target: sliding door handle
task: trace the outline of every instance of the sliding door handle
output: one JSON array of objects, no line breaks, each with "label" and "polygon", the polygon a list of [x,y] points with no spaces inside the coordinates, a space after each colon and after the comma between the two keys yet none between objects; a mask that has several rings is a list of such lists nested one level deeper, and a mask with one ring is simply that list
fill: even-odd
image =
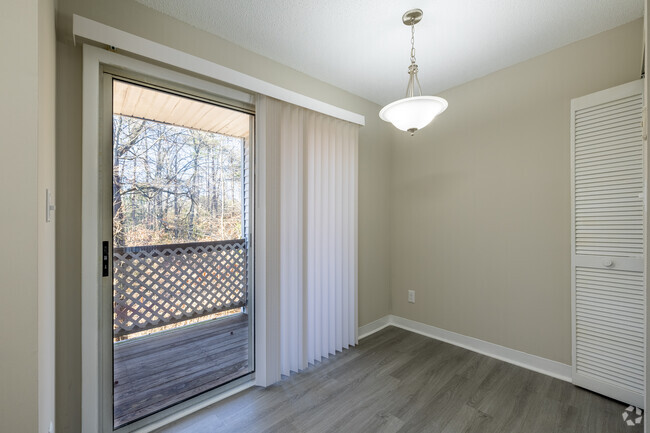
[{"label": "sliding door handle", "polygon": [[102,276],[105,277],[109,276],[109,245],[108,241],[103,241],[102,246]]}]

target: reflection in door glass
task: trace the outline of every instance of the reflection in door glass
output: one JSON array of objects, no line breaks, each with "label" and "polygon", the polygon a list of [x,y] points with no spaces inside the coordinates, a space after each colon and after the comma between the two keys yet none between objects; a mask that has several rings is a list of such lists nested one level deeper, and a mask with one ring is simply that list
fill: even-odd
[{"label": "reflection in door glass", "polygon": [[113,86],[113,174],[112,178],[113,216],[113,391],[114,427],[120,427],[207,391],[250,372],[252,368],[248,313],[248,199],[248,153],[251,115],[203,102],[114,79]]}]

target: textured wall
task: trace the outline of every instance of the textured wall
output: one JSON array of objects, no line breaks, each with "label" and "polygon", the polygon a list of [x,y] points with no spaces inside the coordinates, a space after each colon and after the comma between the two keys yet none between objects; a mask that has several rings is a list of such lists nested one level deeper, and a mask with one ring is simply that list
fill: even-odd
[{"label": "textured wall", "polygon": [[[443,95],[449,102],[449,109],[432,124],[412,137],[399,135],[393,148],[391,206],[391,282],[393,314],[567,364],[571,363],[570,235],[570,99],[640,78],[641,65],[642,19],[631,23],[562,48],[447,91]],[[416,304],[407,303],[408,289],[416,290]]]}]

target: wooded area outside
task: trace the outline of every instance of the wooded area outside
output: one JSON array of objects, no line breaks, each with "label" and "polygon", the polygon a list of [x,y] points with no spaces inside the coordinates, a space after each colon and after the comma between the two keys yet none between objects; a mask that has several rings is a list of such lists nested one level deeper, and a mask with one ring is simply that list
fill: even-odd
[{"label": "wooded area outside", "polygon": [[113,230],[115,247],[141,246],[235,239],[242,238],[242,160],[244,139],[121,115],[113,115]]},{"label": "wooded area outside", "polygon": [[[248,114],[212,103],[141,85],[113,80],[113,158],[112,181],[113,243],[113,425],[121,427],[250,372],[249,317],[246,312],[248,289],[248,243],[243,232],[247,188],[246,149],[252,117]],[[149,362],[155,358],[165,362]]]}]

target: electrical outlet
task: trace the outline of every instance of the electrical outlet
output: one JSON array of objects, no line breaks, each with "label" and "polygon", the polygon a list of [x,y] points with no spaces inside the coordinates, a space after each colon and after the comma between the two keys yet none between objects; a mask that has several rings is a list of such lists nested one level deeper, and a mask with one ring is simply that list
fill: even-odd
[{"label": "electrical outlet", "polygon": [[54,433],[54,425],[52,421],[51,421],[49,425],[48,432],[49,433]]},{"label": "electrical outlet", "polygon": [[411,303],[415,303],[415,291],[413,290],[408,290],[408,302]]}]

